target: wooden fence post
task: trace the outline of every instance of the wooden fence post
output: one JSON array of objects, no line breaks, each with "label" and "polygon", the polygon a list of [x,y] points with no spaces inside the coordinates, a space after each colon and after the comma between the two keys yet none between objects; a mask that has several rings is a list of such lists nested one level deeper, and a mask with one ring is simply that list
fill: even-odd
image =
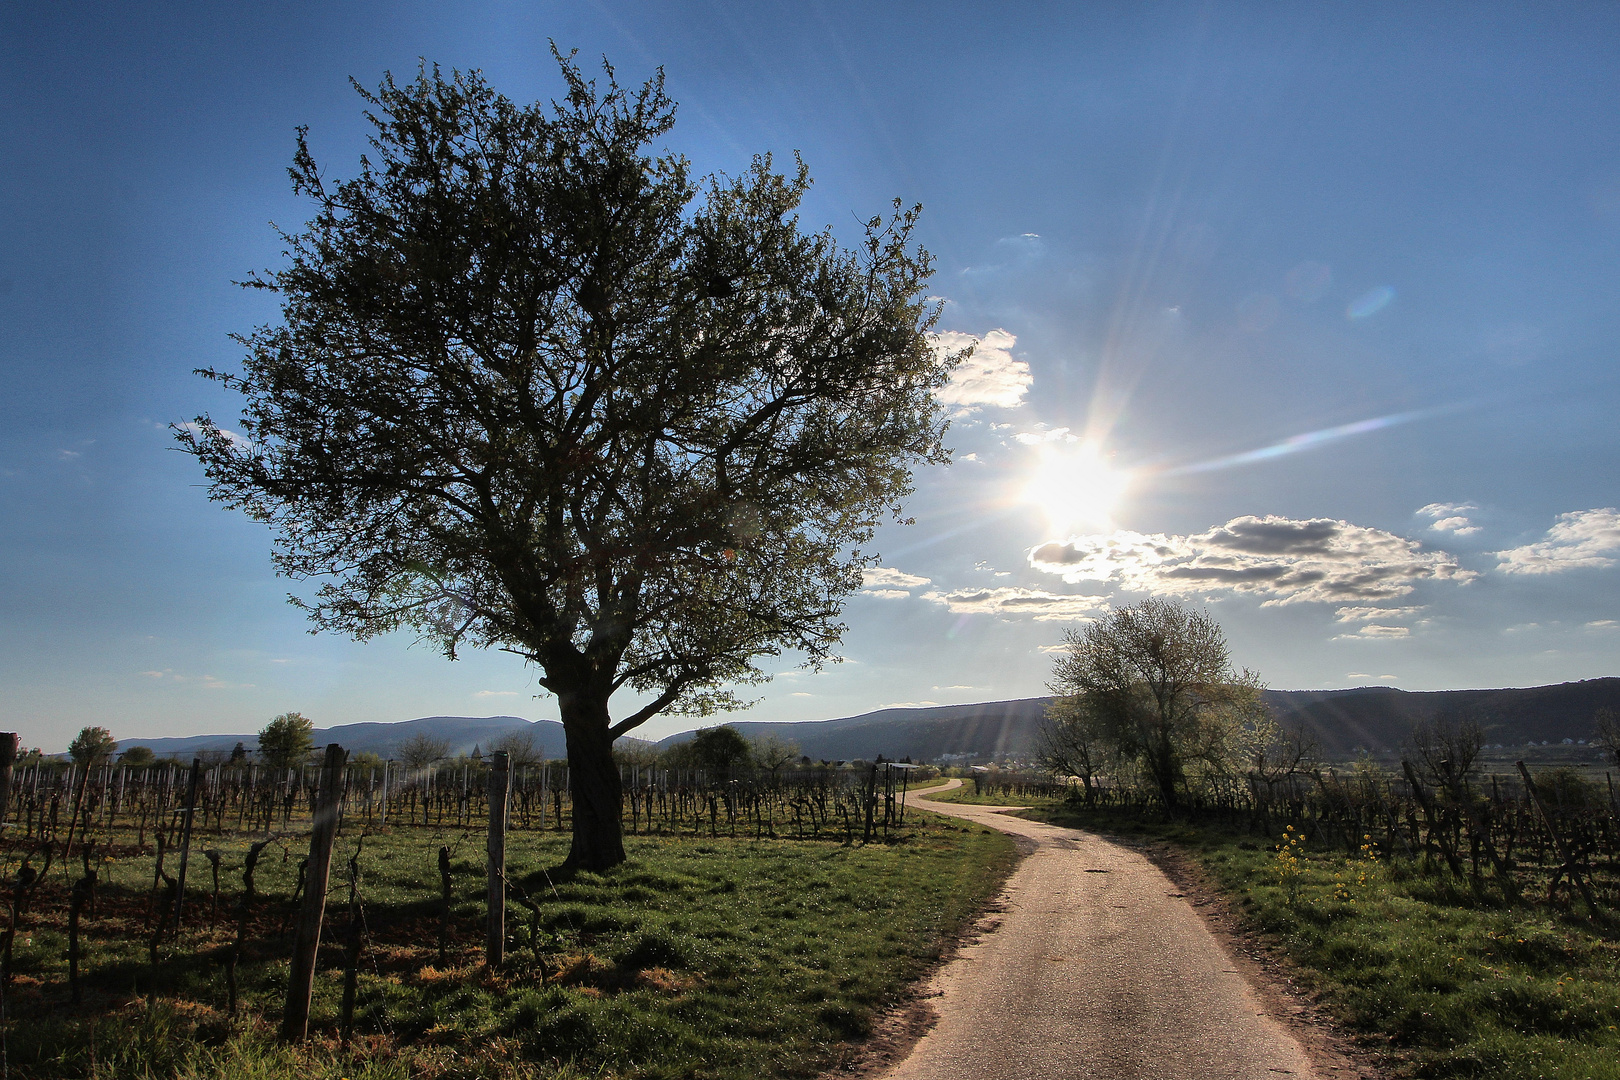
[{"label": "wooden fence post", "polygon": [[189,851],[196,808],[198,783],[202,764],[200,758],[194,758],[189,775],[185,805],[183,809],[180,862],[177,877],[173,916],[174,933],[178,936],[181,924],[186,879],[189,860]]},{"label": "wooden fence post", "polygon": [[297,923],[281,1037],[290,1041],[300,1041],[306,1037],[317,953],[329,880],[331,855],[337,822],[337,813],[347,755],[341,745],[333,743],[327,746],[315,806],[303,897]]},{"label": "wooden fence post", "polygon": [[4,825],[9,813],[9,802],[15,761],[19,744],[19,733],[0,733],[0,826]]},{"label": "wooden fence post", "polygon": [[441,882],[442,904],[437,964],[442,968],[447,963],[447,952],[452,914],[453,892],[450,858],[450,849],[446,846],[441,846],[438,851],[438,868]]},{"label": "wooden fence post", "polygon": [[509,802],[509,752],[502,750],[494,753],[488,784],[487,895],[486,958],[489,968],[500,968],[504,959],[506,894],[505,865],[506,830]]}]

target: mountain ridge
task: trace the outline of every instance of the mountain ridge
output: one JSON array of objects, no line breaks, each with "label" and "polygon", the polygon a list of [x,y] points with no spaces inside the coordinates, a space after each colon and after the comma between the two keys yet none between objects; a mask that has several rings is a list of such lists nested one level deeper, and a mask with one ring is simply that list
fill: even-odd
[{"label": "mountain ridge", "polygon": [[[1479,723],[1487,743],[1508,745],[1590,737],[1593,713],[1601,706],[1620,710],[1620,678],[1607,677],[1538,687],[1477,690],[1407,691],[1383,685],[1330,690],[1265,690],[1265,698],[1282,723],[1300,722],[1315,736],[1325,755],[1342,760],[1362,750],[1386,754],[1398,750],[1416,724],[1448,714],[1470,716]],[[1038,733],[1050,696],[966,704],[889,708],[847,717],[815,721],[727,721],[748,738],[776,736],[799,744],[802,753],[814,759],[847,760],[883,755],[890,758],[981,760],[1029,758],[1036,750]],[[451,755],[467,753],[510,731],[532,734],[537,749],[554,758],[566,753],[562,724],[551,720],[530,721],[516,716],[474,717],[433,716],[398,722],[368,722],[315,729],[316,744],[338,741],[353,753],[391,754],[410,736],[421,733],[449,741]],[[239,740],[252,750],[256,735],[235,734],[120,740],[120,747],[147,746],[160,756],[229,752]],[[663,749],[692,737],[683,731],[652,744]]]}]

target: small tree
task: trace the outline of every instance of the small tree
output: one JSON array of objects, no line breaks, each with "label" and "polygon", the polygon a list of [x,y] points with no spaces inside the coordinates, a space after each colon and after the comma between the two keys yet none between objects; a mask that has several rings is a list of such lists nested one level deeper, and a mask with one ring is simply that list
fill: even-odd
[{"label": "small tree", "polygon": [[779,735],[773,733],[750,740],[751,757],[758,766],[770,772],[774,781],[781,768],[799,759],[801,755],[801,748],[797,743],[784,739]]},{"label": "small tree", "polygon": [[491,753],[505,751],[508,755],[509,764],[512,769],[537,763],[542,755],[537,745],[533,732],[515,729],[497,736],[491,743]]},{"label": "small tree", "polygon": [[257,747],[261,760],[272,768],[287,769],[299,766],[306,762],[313,747],[313,722],[297,711],[279,715],[270,721],[258,734]]},{"label": "small tree", "polygon": [[155,753],[148,747],[140,745],[131,746],[119,753],[118,760],[120,764],[134,768],[147,767],[155,761]]},{"label": "small tree", "polygon": [[88,767],[102,762],[110,758],[117,750],[117,745],[108,729],[97,726],[88,726],[83,728],[69,745],[68,752],[71,759],[80,767]]},{"label": "small tree", "polygon": [[1612,708],[1605,706],[1597,709],[1594,716],[1595,730],[1594,742],[1612,758],[1616,767],[1620,769],[1620,717]]},{"label": "small tree", "polygon": [[1098,776],[1107,770],[1111,758],[1107,719],[1091,697],[1071,693],[1062,694],[1062,684],[1048,684],[1058,695],[1048,707],[1038,738],[1041,765],[1060,779],[1077,778],[1081,781],[1084,798],[1088,805],[1095,800]]},{"label": "small tree", "polygon": [[419,732],[406,739],[398,748],[398,753],[406,768],[412,771],[419,771],[449,755],[450,745],[447,740],[434,737],[424,732]]},{"label": "small tree", "polygon": [[1475,770],[1477,760],[1484,744],[1484,736],[1480,725],[1473,715],[1466,712],[1449,712],[1415,725],[1405,746],[1421,767],[1422,775],[1456,801],[1465,801],[1467,785]]},{"label": "small tree", "polygon": [[751,756],[751,749],[747,740],[734,728],[728,725],[700,729],[682,746],[678,747],[678,753],[686,765],[719,774],[748,763]]},{"label": "small tree", "polygon": [[237,741],[229,755],[228,764],[236,765],[246,763],[248,754],[244,741]]},{"label": "small tree", "polygon": [[[365,639],[411,626],[453,658],[462,647],[499,646],[531,660],[559,704],[575,796],[570,864],[596,870],[624,860],[613,740],[665,710],[704,716],[740,704],[730,688],[767,679],[755,658],[795,651],[813,668],[835,657],[842,603],[873,559],[861,550],[911,490],[911,466],[948,460],[937,390],[961,355],[940,355],[926,334],[937,315],[923,294],[931,259],[911,241],[917,210],[870,219],[855,251],[801,229],[795,212],[811,181],[803,165],[783,176],[762,156],[740,177],[694,181],[683,158],[653,150],[675,121],[660,75],[635,92],[588,80],[569,57],[557,56],[568,91],[560,103],[520,106],[494,92],[478,74],[423,69],[413,83],[363,92],[374,135],[354,179],[330,184],[300,133],[291,173],[295,190],[315,203],[306,229],[283,237],[289,264],[249,283],[281,297],[283,322],[246,336],[243,373],[203,372],[245,399],[239,437],[204,416],[175,429],[178,441],[204,464],[213,498],[272,526],[281,573],[325,582],[305,608],[316,625]],[[645,697],[615,720],[608,701],[624,687]]]},{"label": "small tree", "polygon": [[1084,627],[1065,633],[1066,650],[1056,658],[1051,686],[1061,696],[1074,699],[1067,705],[1089,739],[1140,768],[1169,809],[1176,808],[1191,765],[1226,771],[1237,767],[1250,734],[1266,728],[1272,721],[1261,697],[1261,683],[1253,671],[1233,669],[1221,627],[1208,614],[1155,598],[1114,610]]}]

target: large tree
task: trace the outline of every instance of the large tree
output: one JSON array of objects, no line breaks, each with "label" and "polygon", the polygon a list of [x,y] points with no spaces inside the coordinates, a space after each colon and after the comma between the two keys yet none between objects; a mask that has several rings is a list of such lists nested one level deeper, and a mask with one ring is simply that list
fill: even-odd
[{"label": "large tree", "polygon": [[1275,725],[1260,695],[1261,684],[1254,672],[1233,668],[1222,629],[1208,613],[1149,598],[1136,605],[1112,610],[1092,623],[1066,632],[1065,649],[1056,656],[1050,687],[1059,697],[1050,713],[1046,743],[1049,760],[1088,777],[1105,755],[1136,764],[1168,808],[1177,806],[1190,766],[1199,765],[1218,770],[1248,766],[1254,747],[1272,740]]},{"label": "large tree", "polygon": [[[454,657],[463,646],[499,646],[533,662],[561,708],[575,797],[572,865],[601,868],[623,860],[613,740],[664,710],[703,715],[738,704],[730,688],[766,678],[756,659],[792,651],[814,667],[834,657],[842,599],[858,586],[873,528],[909,494],[913,465],[947,460],[935,396],[956,358],[936,353],[926,335],[934,316],[922,296],[930,258],[911,241],[916,209],[870,220],[854,251],[799,227],[796,210],[810,182],[803,164],[784,177],[762,156],[741,177],[694,180],[684,158],[654,150],[675,119],[659,75],[635,91],[586,79],[569,56],[558,57],[568,94],[550,105],[515,105],[473,74],[423,69],[414,82],[365,91],[372,145],[352,180],[328,182],[300,131],[291,180],[316,209],[303,231],[284,234],[286,265],[248,282],[281,297],[282,322],[248,334],[242,372],[202,371],[246,399],[238,435],[201,416],[176,436],[207,468],[213,498],[272,525],[279,571],[325,582],[303,605],[316,625],[362,638],[411,627]],[[621,688],[641,695],[636,707],[614,720],[608,699]]]}]

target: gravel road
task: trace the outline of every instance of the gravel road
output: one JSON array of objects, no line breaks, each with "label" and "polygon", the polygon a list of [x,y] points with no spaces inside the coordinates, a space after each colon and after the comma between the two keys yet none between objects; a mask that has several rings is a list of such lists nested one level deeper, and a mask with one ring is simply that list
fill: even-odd
[{"label": "gravel road", "polygon": [[902,1062],[883,1074],[884,1080],[1151,1080],[1254,1080],[1318,1076],[1300,1043],[1263,1008],[1260,998],[1173,883],[1145,857],[1093,835],[1017,818],[987,807],[934,801],[929,809],[1003,830],[1033,849],[1010,878],[998,912],[992,914],[979,941],[964,946],[933,980],[938,1023]]}]

